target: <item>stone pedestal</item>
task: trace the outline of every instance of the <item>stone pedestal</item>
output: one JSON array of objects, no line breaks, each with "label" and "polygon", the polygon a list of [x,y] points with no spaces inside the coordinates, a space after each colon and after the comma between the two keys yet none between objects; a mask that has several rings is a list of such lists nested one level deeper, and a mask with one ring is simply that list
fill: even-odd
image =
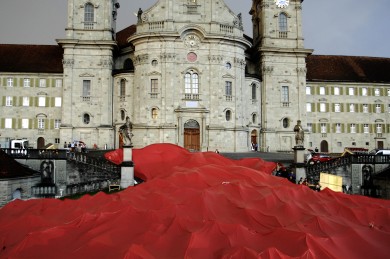
[{"label": "stone pedestal", "polygon": [[306,177],[306,172],[304,160],[305,150],[306,149],[302,146],[296,146],[293,148],[294,152],[294,159],[293,170],[295,174],[297,184],[300,179],[300,178],[305,179]]},{"label": "stone pedestal", "polygon": [[123,146],[123,161],[121,165],[121,181],[120,185],[122,189],[125,189],[130,186],[134,186],[135,183],[134,178],[134,164],[132,160],[132,146]]}]

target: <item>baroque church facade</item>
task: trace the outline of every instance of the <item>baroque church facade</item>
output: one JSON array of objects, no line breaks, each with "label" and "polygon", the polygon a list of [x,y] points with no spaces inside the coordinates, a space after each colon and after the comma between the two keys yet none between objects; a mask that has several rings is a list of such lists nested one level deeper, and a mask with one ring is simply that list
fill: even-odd
[{"label": "baroque church facade", "polygon": [[138,22],[116,33],[116,16],[120,3],[116,0],[68,0],[68,19],[65,38],[57,40],[58,46],[16,45],[0,45],[0,83],[1,93],[0,144],[5,147],[11,138],[27,138],[35,149],[53,142],[60,147],[66,142],[83,141],[88,147],[117,148],[121,145],[118,129],[129,117],[133,125],[133,146],[139,148],[155,143],[173,143],[194,151],[210,151],[237,152],[250,151],[255,144],[262,151],[291,151],[295,144],[293,128],[299,119],[305,130],[305,148],[319,147],[323,152],[342,152],[344,147],[383,148],[389,147],[390,81],[390,59],[380,58],[311,55],[313,50],[304,48],[302,22],[303,0],[254,0],[248,8],[253,24],[253,39],[244,34],[241,15],[233,13],[223,1],[201,0],[159,0],[147,10],[138,10]]}]

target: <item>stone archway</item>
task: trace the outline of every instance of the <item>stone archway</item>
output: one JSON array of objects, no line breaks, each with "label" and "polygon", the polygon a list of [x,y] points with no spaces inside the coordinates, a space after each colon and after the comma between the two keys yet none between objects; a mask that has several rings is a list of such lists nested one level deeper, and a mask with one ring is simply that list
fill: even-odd
[{"label": "stone archway", "polygon": [[320,152],[329,152],[329,148],[328,143],[326,140],[322,140],[324,141],[321,141],[320,148]]},{"label": "stone archway", "polygon": [[258,138],[257,130],[252,130],[251,133],[251,142],[252,148],[254,151],[258,151],[258,142],[257,138]]},{"label": "stone archway", "polygon": [[191,151],[200,151],[200,127],[199,123],[195,120],[188,120],[184,125],[184,148],[185,148]]},{"label": "stone archway", "polygon": [[43,137],[39,137],[37,140],[37,149],[43,149],[45,146],[45,139]]}]

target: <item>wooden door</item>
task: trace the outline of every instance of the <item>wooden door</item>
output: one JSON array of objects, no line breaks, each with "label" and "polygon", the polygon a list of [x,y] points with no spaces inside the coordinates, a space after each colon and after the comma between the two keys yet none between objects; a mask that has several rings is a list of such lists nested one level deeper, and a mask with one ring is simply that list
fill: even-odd
[{"label": "wooden door", "polygon": [[186,128],[184,131],[184,148],[185,148],[191,151],[200,151],[200,130],[198,129]]}]

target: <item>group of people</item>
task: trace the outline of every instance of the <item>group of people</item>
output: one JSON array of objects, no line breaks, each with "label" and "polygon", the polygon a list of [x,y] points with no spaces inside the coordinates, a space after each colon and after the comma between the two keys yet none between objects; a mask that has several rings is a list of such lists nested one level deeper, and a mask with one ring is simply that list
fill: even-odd
[{"label": "group of people", "polygon": [[298,184],[301,184],[307,186],[312,189],[319,192],[321,189],[321,187],[319,183],[318,182],[317,180],[316,184],[312,185],[314,184],[309,184],[309,181],[308,183],[307,178],[302,178],[302,176],[298,182]]},{"label": "group of people", "polygon": [[64,142],[64,149],[65,149],[69,150],[67,151],[73,153],[77,152],[81,153],[85,153],[87,149],[87,147],[85,143],[80,141],[74,141],[72,142],[68,142],[70,143]]}]

